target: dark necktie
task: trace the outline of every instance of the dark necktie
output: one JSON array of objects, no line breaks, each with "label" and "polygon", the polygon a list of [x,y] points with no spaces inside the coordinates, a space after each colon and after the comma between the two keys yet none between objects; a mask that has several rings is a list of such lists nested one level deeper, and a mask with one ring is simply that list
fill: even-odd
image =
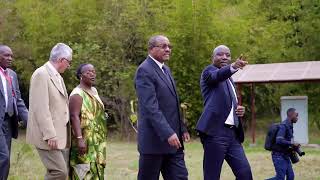
[{"label": "dark necktie", "polygon": [[168,72],[164,66],[162,66],[162,69],[171,87],[172,87],[172,82],[170,76]]},{"label": "dark necktie", "polygon": [[227,85],[230,97],[232,98],[233,111],[234,123],[237,128],[239,124],[239,119],[237,115],[236,116],[237,100],[235,94],[232,88],[233,85],[232,85],[230,80],[228,78],[227,81]]}]

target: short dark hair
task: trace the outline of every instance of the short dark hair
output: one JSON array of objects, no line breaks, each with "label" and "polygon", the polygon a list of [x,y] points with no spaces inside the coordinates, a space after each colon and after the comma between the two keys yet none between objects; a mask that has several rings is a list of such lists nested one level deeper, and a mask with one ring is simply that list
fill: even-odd
[{"label": "short dark hair", "polygon": [[294,108],[289,108],[287,111],[287,116],[288,116],[297,110]]},{"label": "short dark hair", "polygon": [[79,81],[80,79],[80,77],[82,73],[82,69],[87,65],[89,65],[89,63],[83,63],[85,64],[80,64],[76,71],[76,76]]},{"label": "short dark hair", "polygon": [[148,49],[151,49],[156,46],[156,43],[162,38],[168,38],[166,36],[162,35],[157,35],[153,36],[149,39],[148,44]]}]

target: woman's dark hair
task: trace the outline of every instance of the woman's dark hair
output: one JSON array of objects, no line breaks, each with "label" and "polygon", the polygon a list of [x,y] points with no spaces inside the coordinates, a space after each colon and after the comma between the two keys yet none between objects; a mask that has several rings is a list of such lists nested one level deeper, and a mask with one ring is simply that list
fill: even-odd
[{"label": "woman's dark hair", "polygon": [[76,76],[79,81],[80,79],[80,77],[82,73],[82,70],[84,66],[89,65],[89,63],[83,63],[85,64],[80,64],[78,68],[77,67]]}]

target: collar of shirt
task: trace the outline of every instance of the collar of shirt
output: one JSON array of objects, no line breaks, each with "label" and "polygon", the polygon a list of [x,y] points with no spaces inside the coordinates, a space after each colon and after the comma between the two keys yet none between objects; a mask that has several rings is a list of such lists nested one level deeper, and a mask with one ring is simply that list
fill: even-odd
[{"label": "collar of shirt", "polygon": [[293,123],[287,119],[284,121],[284,123],[285,125],[291,128],[293,128]]},{"label": "collar of shirt", "polygon": [[60,72],[59,74],[58,72],[55,67],[54,67],[50,61],[49,60],[48,66],[51,70],[52,71],[55,73],[53,74],[59,78],[61,78]]},{"label": "collar of shirt", "polygon": [[149,56],[154,62],[155,60],[155,62],[159,67],[163,72],[162,68],[164,64],[165,63],[161,63],[155,59],[149,54]]},{"label": "collar of shirt", "polygon": [[[7,74],[8,76],[8,69],[4,70],[0,65],[0,69],[1,69],[3,73],[1,73],[0,74],[1,77],[3,81],[3,83],[5,87],[3,88],[7,88],[6,87],[7,82],[6,84],[7,81],[6,77]],[[6,71],[6,76],[5,74],[4,74]]]},{"label": "collar of shirt", "polygon": [[8,72],[8,68],[5,70],[0,66],[0,68],[3,72],[7,71],[5,72]]},{"label": "collar of shirt", "polygon": [[239,69],[240,68],[236,69],[235,69],[231,66],[233,65],[230,65],[230,69],[231,73],[234,73],[238,71]]},{"label": "collar of shirt", "polygon": [[[8,98],[7,85],[7,81],[5,75],[2,73],[0,73],[0,82],[2,83],[3,89],[5,100],[6,109],[7,111],[8,102]],[[0,67],[3,71],[4,69],[0,66]]]}]

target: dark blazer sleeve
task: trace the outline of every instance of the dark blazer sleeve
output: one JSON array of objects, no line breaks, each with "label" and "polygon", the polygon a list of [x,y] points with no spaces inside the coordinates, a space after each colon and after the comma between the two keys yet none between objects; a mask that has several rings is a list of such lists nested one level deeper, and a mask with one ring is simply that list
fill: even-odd
[{"label": "dark blazer sleeve", "polygon": [[280,124],[279,131],[277,133],[276,140],[276,144],[283,145],[292,145],[291,141],[286,140],[285,135],[286,137],[286,126],[282,124]]},{"label": "dark blazer sleeve", "polygon": [[155,85],[151,76],[152,75],[142,68],[140,68],[137,70],[135,86],[139,102],[139,104],[143,107],[140,107],[142,112],[143,112],[145,122],[150,122],[150,123],[153,129],[160,138],[163,141],[167,140],[169,137],[175,133],[168,123],[165,117],[162,112],[159,108],[159,101],[156,96],[156,92]]},{"label": "dark blazer sleeve", "polygon": [[230,65],[226,66],[225,66],[219,69],[213,66],[209,66],[209,68],[207,68],[203,71],[202,76],[203,81],[207,84],[214,84],[225,80],[231,77],[233,73],[232,73],[230,69]]},{"label": "dark blazer sleeve", "polygon": [[23,124],[26,128],[28,117],[28,110],[22,98],[21,97],[21,93],[19,87],[18,79],[16,73],[13,73],[13,80],[12,82],[16,84],[14,84],[15,88],[15,93],[16,107],[19,118],[23,121]]}]

